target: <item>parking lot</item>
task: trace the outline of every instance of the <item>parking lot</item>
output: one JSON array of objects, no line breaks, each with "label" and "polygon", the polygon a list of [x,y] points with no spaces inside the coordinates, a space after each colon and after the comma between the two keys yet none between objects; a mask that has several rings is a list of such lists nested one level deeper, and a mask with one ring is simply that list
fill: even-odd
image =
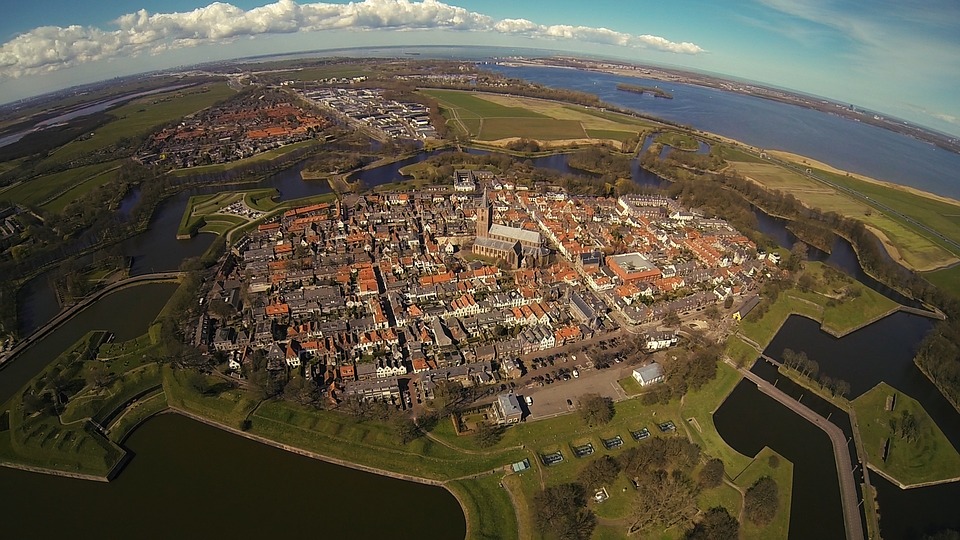
[{"label": "parking lot", "polygon": [[[621,378],[631,375],[632,367],[627,367],[623,364],[615,364],[609,368],[600,370],[594,369],[581,369],[579,378],[573,378],[540,387],[518,388],[516,392],[525,397],[530,396],[533,400],[533,404],[529,407],[531,420],[549,417],[576,410],[579,397],[585,394],[595,393],[619,401],[627,397],[617,381]],[[570,365],[571,370],[576,366]],[[568,404],[569,399],[572,405]]]}]

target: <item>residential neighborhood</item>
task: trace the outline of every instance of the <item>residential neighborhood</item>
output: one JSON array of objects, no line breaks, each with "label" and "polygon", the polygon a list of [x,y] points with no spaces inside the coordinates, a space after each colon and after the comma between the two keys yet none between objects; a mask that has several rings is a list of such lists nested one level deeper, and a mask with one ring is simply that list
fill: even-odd
[{"label": "residential neighborhood", "polygon": [[[664,323],[735,297],[747,298],[774,263],[758,256],[754,244],[721,219],[707,219],[661,196],[579,197],[555,188],[539,191],[508,189],[504,181],[488,171],[457,170],[448,186],[428,191],[369,193],[293,209],[251,231],[217,267],[206,305],[227,306],[205,315],[197,322],[195,344],[204,351],[225,353],[236,376],[247,376],[258,362],[269,370],[300,375],[322,389],[331,403],[347,400],[384,401],[402,410],[435,398],[437,384],[454,383],[464,388],[489,387],[490,418],[507,425],[520,419],[524,405],[506,386],[539,366],[530,358],[622,331],[639,335],[648,353],[677,344],[677,328]],[[654,363],[633,373],[643,387],[663,379],[661,367]],[[580,375],[564,369],[566,379]]]},{"label": "residential neighborhood", "polygon": [[253,156],[268,150],[313,138],[329,125],[328,120],[298,103],[294,95],[284,91],[268,88],[261,91],[242,93],[224,102],[192,115],[188,115],[178,124],[166,127],[151,135],[137,154],[138,161],[145,164],[161,164],[179,168],[225,163]]}]

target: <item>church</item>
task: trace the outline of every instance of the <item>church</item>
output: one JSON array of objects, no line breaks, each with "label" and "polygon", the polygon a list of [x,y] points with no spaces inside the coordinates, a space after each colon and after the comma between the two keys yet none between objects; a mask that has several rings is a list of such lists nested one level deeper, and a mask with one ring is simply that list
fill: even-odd
[{"label": "church", "polygon": [[484,191],[477,210],[476,233],[476,238],[472,248],[472,252],[479,255],[505,260],[514,268],[530,268],[544,266],[548,263],[549,250],[543,246],[543,241],[541,235],[538,231],[530,230],[493,223],[493,205]]}]

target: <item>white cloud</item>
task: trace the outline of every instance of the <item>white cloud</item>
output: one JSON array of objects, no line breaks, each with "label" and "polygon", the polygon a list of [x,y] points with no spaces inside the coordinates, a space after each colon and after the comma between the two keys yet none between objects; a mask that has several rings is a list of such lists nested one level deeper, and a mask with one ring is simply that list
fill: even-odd
[{"label": "white cloud", "polygon": [[247,10],[220,1],[188,12],[150,13],[144,10],[122,16],[114,21],[115,29],[103,29],[91,26],[39,27],[19,35],[0,46],[0,80],[53,71],[89,62],[232,40],[238,37],[332,30],[418,30],[435,29],[492,32],[536,38],[575,40],[584,42],[650,49],[672,53],[696,54],[704,51],[698,45],[688,42],[677,43],[662,37],[650,35],[634,35],[603,28],[561,25],[545,26],[523,19],[505,19],[497,21],[486,15],[434,0],[366,0],[344,4],[318,3],[298,3],[292,0],[280,0],[275,3]]}]

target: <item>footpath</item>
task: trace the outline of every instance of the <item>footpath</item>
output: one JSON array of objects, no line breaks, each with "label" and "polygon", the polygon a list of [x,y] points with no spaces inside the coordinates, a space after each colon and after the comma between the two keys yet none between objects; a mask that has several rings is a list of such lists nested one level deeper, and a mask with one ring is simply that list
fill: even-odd
[{"label": "footpath", "polygon": [[851,459],[848,442],[841,429],[804,405],[794,399],[757,375],[748,370],[741,368],[736,368],[744,377],[757,385],[758,389],[793,411],[825,432],[828,436],[833,447],[836,466],[839,480],[845,527],[847,540],[861,540],[865,538],[856,489],[856,482],[850,467]]}]

